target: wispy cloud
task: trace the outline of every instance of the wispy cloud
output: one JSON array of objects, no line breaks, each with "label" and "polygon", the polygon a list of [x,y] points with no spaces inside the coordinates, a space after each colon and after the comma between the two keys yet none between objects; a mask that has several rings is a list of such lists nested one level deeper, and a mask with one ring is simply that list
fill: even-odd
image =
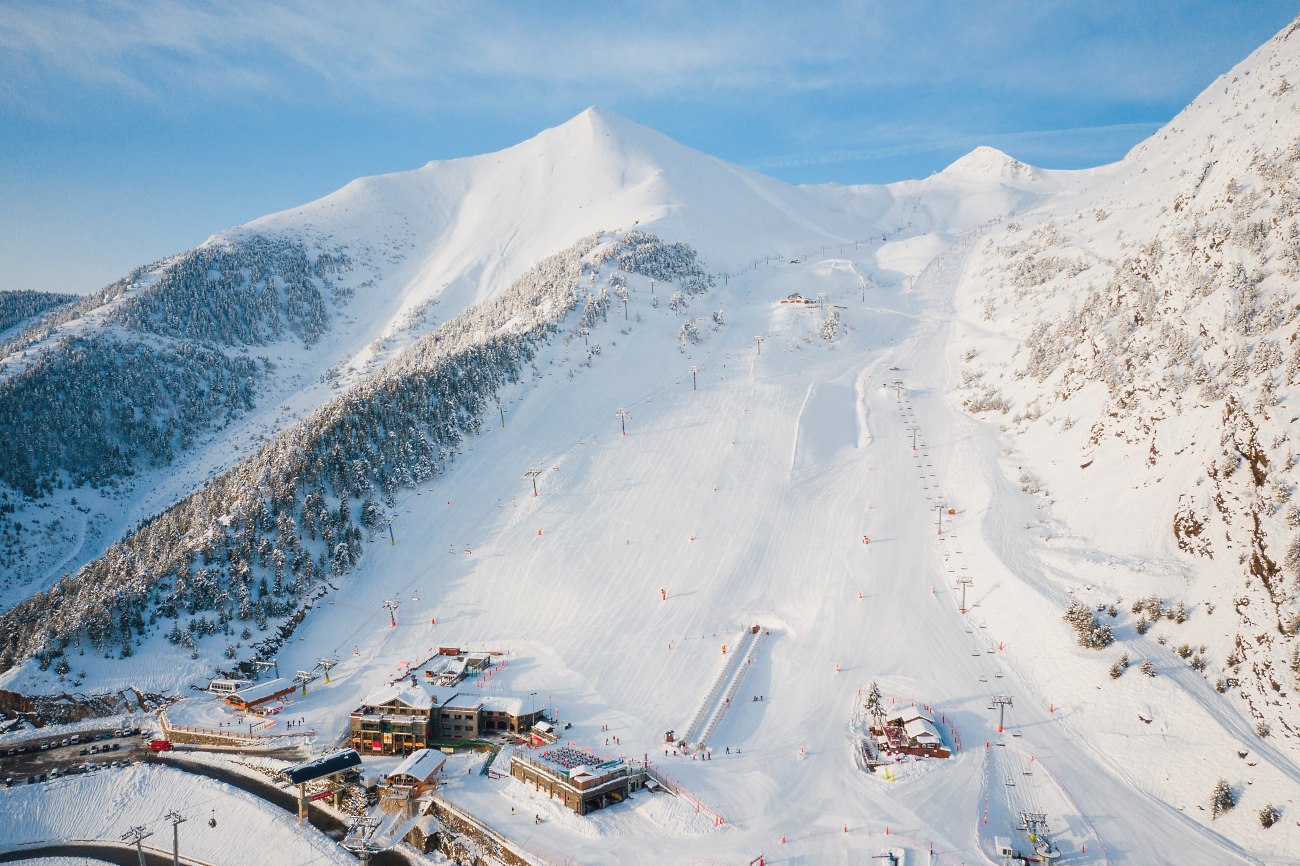
[{"label": "wispy cloud", "polygon": [[84,4],[10,4],[0,10],[0,100],[34,109],[71,92],[167,103],[188,95],[268,98],[288,102],[318,103],[357,98],[423,108],[500,98],[503,91],[527,93],[530,99],[583,92],[726,101],[739,93],[832,91],[867,94],[906,88],[980,87],[1041,93],[1067,92],[1086,79],[1095,92],[1149,94],[1181,85],[1167,68],[1162,70],[1160,41],[1140,32],[1090,39],[1057,32],[1062,26],[1105,28],[1103,17],[1002,0],[973,4],[842,2],[835,3],[657,4],[622,2],[555,4],[397,0],[381,4],[323,4],[301,0],[270,0],[260,3],[102,0]]}]

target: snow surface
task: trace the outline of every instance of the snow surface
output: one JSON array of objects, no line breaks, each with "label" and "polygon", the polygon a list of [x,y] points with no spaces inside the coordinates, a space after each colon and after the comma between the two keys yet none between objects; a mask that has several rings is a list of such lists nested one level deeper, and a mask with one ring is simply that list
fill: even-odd
[{"label": "snow surface", "polygon": [[[1075,588],[1127,568],[1176,586],[1191,567],[1173,551],[1152,551],[1144,523],[1114,520],[1130,506],[1053,476],[1053,502],[1021,488],[1020,472],[1052,463],[1047,439],[1012,450],[997,425],[960,411],[958,350],[1011,346],[971,314],[972,258],[1009,217],[1066,205],[1092,184],[1136,184],[1141,174],[1126,164],[1076,173],[1041,171],[984,148],[928,179],[880,187],[792,187],[693,152],[641,126],[594,109],[511,150],[356,182],[327,198],[248,226],[355,239],[390,252],[380,281],[356,303],[357,335],[403,343],[398,323],[435,299],[450,314],[490,295],[539,258],[594,230],[640,226],[692,245],[727,278],[685,313],[702,318],[700,346],[677,346],[681,317],[653,303],[650,280],[629,281],[631,321],[615,313],[589,336],[603,351],[592,359],[577,340],[557,341],[535,362],[540,374],[512,388],[506,428],[488,427],[440,478],[398,497],[395,545],[371,544],[356,572],[303,623],[279,659],[284,670],[308,669],[328,654],[342,662],[295,703],[330,750],[359,701],[443,644],[501,651],[509,664],[461,690],[526,697],[572,725],[561,742],[650,763],[676,781],[684,795],[638,794],[629,803],[580,818],[514,780],[481,775],[482,755],[450,757],[441,794],[541,857],[591,863],[733,862],[766,853],[770,862],[853,863],[897,846],[914,862],[980,862],[993,835],[1014,836],[1018,811],[1042,811],[1067,863],[1297,863],[1300,772],[1293,749],[1257,738],[1250,718],[1194,671],[1138,640],[1162,675],[1109,680],[1096,652],[1079,648],[1061,616]],[[861,690],[875,680],[887,694],[941,708],[963,744],[954,758],[891,783],[860,770],[853,757]],[[663,732],[687,726],[724,666],[721,645],[755,622],[770,630],[711,739],[711,760],[664,753]],[[159,639],[125,662],[85,661],[94,683],[171,688],[205,673]],[[70,807],[41,806],[34,793],[0,792],[49,834],[94,833]],[[69,780],[106,807],[144,771],[131,768],[107,789],[103,777]],[[1241,805],[1213,821],[1207,803],[1216,778],[1231,773]],[[354,350],[342,381],[352,381],[385,353]],[[990,695],[1014,697],[1007,732],[998,735]],[[830,308],[841,313],[841,336],[827,343],[817,329]],[[1264,831],[1255,817],[1265,802],[1281,806],[1284,820]],[[776,303],[794,290],[828,305],[805,309]],[[958,577],[972,577],[967,614],[958,613]],[[233,793],[209,793],[216,802],[257,811]],[[27,666],[5,682],[34,684],[38,675]],[[522,473],[543,466],[537,498]],[[400,599],[396,628],[379,603]],[[613,413],[631,410],[626,437]]]},{"label": "snow surface", "polygon": [[[292,813],[268,807],[260,799],[222,783],[169,768],[139,765],[68,777],[47,784],[0,789],[0,812],[4,813],[3,838],[6,847],[63,839],[118,840],[130,827],[143,826],[154,834],[145,844],[170,852],[172,824],[165,816],[173,808],[190,819],[180,826],[180,850],[184,854],[212,864],[267,862],[267,851],[284,852],[285,858],[276,862],[339,864],[356,863],[354,858],[312,827],[299,828]],[[208,817],[216,817],[217,827],[208,827]]]}]

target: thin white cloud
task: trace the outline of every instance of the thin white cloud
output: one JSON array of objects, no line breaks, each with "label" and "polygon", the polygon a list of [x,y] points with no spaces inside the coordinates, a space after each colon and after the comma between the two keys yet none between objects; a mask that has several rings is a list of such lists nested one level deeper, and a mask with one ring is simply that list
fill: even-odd
[{"label": "thin white cloud", "polygon": [[415,108],[470,103],[503,88],[591,92],[726,99],[740,92],[879,91],[894,88],[941,88],[978,82],[988,87],[1045,93],[1067,90],[1085,76],[1107,90],[1176,87],[1173,74],[1151,74],[1160,54],[1080,41],[1064,53],[1044,47],[1073,43],[1050,32],[1072,22],[1071,14],[1019,3],[949,4],[850,2],[823,4],[657,4],[608,2],[589,5],[399,0],[382,4],[328,4],[291,0],[258,3],[102,0],[83,5],[33,4],[0,6],[0,99],[36,103],[62,88],[165,102],[186,95],[258,95],[301,103],[360,98]]}]

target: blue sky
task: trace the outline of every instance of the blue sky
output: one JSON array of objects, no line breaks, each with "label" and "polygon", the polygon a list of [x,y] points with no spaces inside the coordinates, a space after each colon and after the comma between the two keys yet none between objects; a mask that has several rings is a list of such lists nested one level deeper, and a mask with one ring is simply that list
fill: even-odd
[{"label": "blue sky", "polygon": [[979,144],[991,144],[1035,165],[1065,169],[1112,162],[1170,118],[1208,84],[1287,24],[1300,10],[1291,2],[1221,0],[1008,2],[683,2],[395,2],[368,4],[281,2],[49,2],[0,2],[0,289],[93,291],[141,263],[196,245],[217,230],[327,194],[353,178],[508,147],[595,104],[647,124],[690,146],[792,182],[885,182],[930,174]]}]

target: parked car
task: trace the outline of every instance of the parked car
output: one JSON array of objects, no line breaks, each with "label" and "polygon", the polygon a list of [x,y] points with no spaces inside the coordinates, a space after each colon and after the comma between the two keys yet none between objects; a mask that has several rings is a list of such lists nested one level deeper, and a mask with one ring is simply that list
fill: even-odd
[{"label": "parked car", "polygon": [[89,753],[89,749],[85,748],[83,748],[79,750],[79,756],[85,756]]},{"label": "parked car", "polygon": [[68,738],[64,738],[61,742],[60,746],[65,747],[69,745],[70,745],[70,740]]},{"label": "parked car", "polygon": [[156,752],[173,751],[173,745],[169,740],[163,739],[155,739],[149,743],[149,747],[152,752]]}]

